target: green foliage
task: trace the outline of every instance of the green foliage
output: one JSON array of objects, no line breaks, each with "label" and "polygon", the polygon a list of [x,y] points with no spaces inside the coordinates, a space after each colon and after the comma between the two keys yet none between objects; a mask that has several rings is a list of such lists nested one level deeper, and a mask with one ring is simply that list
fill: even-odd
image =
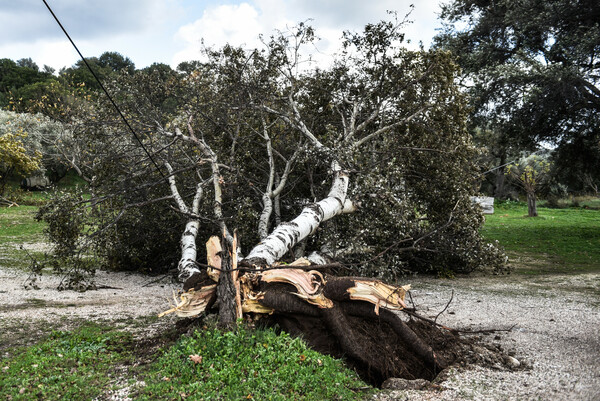
[{"label": "green foliage", "polygon": [[[104,97],[85,97],[85,106],[71,108],[67,126],[73,133],[70,155],[90,182],[91,199],[77,207],[90,209],[93,216],[85,226],[94,236],[89,248],[98,258],[99,266],[158,271],[170,269],[177,261],[181,231],[190,215],[175,212],[172,193],[164,178],[166,161],[174,170],[179,193],[189,205],[199,184],[205,193],[199,204],[198,262],[203,260],[202,243],[211,235],[221,231],[215,209],[214,180],[221,184],[223,220],[231,230],[237,227],[245,251],[258,242],[257,219],[262,210],[263,195],[288,172],[287,181],[275,203],[280,213],[269,216],[269,230],[281,221],[292,221],[306,204],[324,198],[330,189],[332,160],[338,161],[350,174],[350,199],[361,207],[356,214],[335,217],[308,240],[306,251],[327,249],[334,258],[344,250],[342,261],[356,267],[356,273],[394,276],[408,272],[469,271],[482,267],[503,269],[502,252],[483,242],[479,234],[482,218],[469,199],[477,186],[477,169],[473,161],[477,152],[465,130],[466,103],[455,82],[457,67],[448,51],[410,51],[403,46],[402,22],[383,22],[368,25],[363,33],[346,33],[343,50],[329,68],[297,68],[296,46],[307,45],[316,37],[311,27],[301,24],[295,32],[277,34],[263,48],[252,52],[230,46],[206,52],[206,61],[184,64],[177,72],[160,63],[132,73],[109,74],[105,82],[162,174],[117,117],[113,107]],[[220,166],[219,177],[213,177],[214,170],[197,141],[202,140],[211,148]],[[179,129],[189,140],[174,135]]]},{"label": "green foliage", "polygon": [[581,208],[555,209],[539,207],[540,217],[533,219],[527,217],[527,206],[520,202],[504,202],[495,205],[495,214],[486,216],[486,222],[482,230],[483,235],[488,239],[498,241],[508,251],[531,255],[537,258],[550,258],[555,260],[555,271],[571,272],[600,269],[600,211]]},{"label": "green foliage", "polygon": [[41,157],[41,153],[27,149],[25,143],[28,134],[18,127],[17,129],[2,133],[0,131],[0,148],[2,151],[0,154],[0,197],[4,194],[5,187],[7,180],[11,174],[25,175],[38,169],[40,164]]},{"label": "green foliage", "polygon": [[55,331],[36,345],[11,351],[11,357],[4,353],[0,361],[2,372],[0,376],[0,398],[13,400],[50,399],[57,400],[93,399],[104,392],[114,365],[130,359],[130,355],[126,350],[128,343],[132,341],[130,334],[115,331],[105,326],[89,323],[72,332]]},{"label": "green foliage", "polygon": [[510,142],[515,147],[533,149],[541,140],[559,145],[555,155],[561,168],[559,178],[574,189],[582,190],[585,185],[583,176],[592,175],[596,184],[600,179],[598,164],[600,157],[600,64],[597,59],[600,52],[600,8],[597,1],[589,0],[574,2],[567,0],[507,0],[491,1],[455,0],[443,5],[441,17],[447,22],[444,31],[436,38],[438,45],[453,52],[467,79],[473,113],[471,122],[480,127],[491,127],[500,133],[504,143]]},{"label": "green foliage", "polygon": [[[169,349],[150,367],[150,371],[144,379],[146,385],[136,399],[143,400],[158,400],[179,398],[220,400],[231,399],[284,400],[329,400],[342,399],[347,400],[364,398],[366,384],[359,380],[356,374],[343,367],[342,362],[310,350],[303,341],[283,333],[277,334],[272,330],[249,330],[240,325],[233,331],[224,332],[217,329],[198,330],[190,337],[184,338]],[[195,354],[202,360],[196,363],[189,358]]]},{"label": "green foliage", "polygon": [[105,204],[97,207],[94,213],[93,229],[98,230],[96,238],[91,249],[97,257],[101,267],[112,270],[132,270],[154,274],[168,271],[176,267],[178,259],[176,251],[179,247],[179,241],[183,226],[180,217],[166,210],[164,205],[153,205],[127,210],[118,220],[113,229],[101,231],[103,226],[115,221],[114,204],[110,205]]},{"label": "green foliage", "polygon": [[23,59],[16,62],[5,58],[0,60],[0,108],[4,108],[10,106],[11,93],[19,90],[27,86],[53,79],[49,72],[41,72],[36,64],[29,59]]},{"label": "green foliage", "polygon": [[[64,128],[64,125],[41,114],[17,113],[8,111],[0,110],[0,137],[16,133],[21,133],[21,140],[22,146],[25,152],[30,155],[34,155],[38,161],[38,165],[34,170],[38,175],[45,174],[55,182],[64,176],[68,169],[68,163],[62,155],[61,150],[72,134]],[[41,94],[42,98],[47,95]],[[22,172],[21,175],[28,174]]]},{"label": "green foliage", "polygon": [[522,159],[517,163],[508,165],[505,174],[519,183],[519,184],[526,192],[535,194],[538,189],[548,180],[550,171],[550,162],[545,158],[533,155]]},{"label": "green foliage", "polygon": [[93,287],[91,280],[95,272],[95,263],[83,253],[88,249],[82,238],[86,230],[86,226],[90,221],[88,210],[76,207],[84,201],[81,192],[58,192],[51,201],[40,207],[36,216],[36,221],[43,221],[47,224],[44,231],[52,243],[52,254],[44,259],[32,264],[32,274],[34,278],[40,274],[44,268],[49,267],[56,273],[63,275],[64,279],[59,286],[59,290],[68,289],[84,290]]},{"label": "green foliage", "polygon": [[530,217],[538,216],[536,206],[536,195],[542,185],[546,184],[549,178],[550,168],[550,164],[545,157],[541,157],[536,155],[530,155],[529,157],[523,158],[516,164],[512,164],[507,166],[505,174],[520,186],[527,193],[528,209],[528,213]]},{"label": "green foliage", "polygon": [[44,220],[47,224],[46,230],[50,238],[54,240],[55,247],[54,250],[56,255],[60,257],[65,257],[72,256],[77,249],[77,245],[85,225],[86,220],[86,216],[82,210],[76,210],[76,205],[80,203],[83,199],[81,194],[76,194],[63,192],[54,197],[52,201],[40,208],[36,217],[38,221]]}]

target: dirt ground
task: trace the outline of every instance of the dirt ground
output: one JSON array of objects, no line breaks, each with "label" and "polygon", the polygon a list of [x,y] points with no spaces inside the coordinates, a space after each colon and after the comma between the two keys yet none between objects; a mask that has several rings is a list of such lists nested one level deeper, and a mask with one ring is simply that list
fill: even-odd
[{"label": "dirt ground", "polygon": [[[483,367],[479,365],[452,367],[443,374],[445,379],[423,390],[387,390],[375,395],[375,400],[600,400],[600,273],[575,275],[537,275],[481,276],[441,280],[418,277],[407,278],[403,284],[412,284],[412,296],[420,312],[425,316],[434,317],[452,300],[446,311],[438,318],[438,322],[459,329],[513,329],[509,331],[485,335],[479,334],[485,345],[498,347],[516,359],[521,366],[513,370],[502,366]],[[133,274],[99,272],[96,281],[101,286],[111,287],[83,293],[71,291],[55,291],[59,279],[47,275],[39,282],[40,290],[24,290],[26,274],[0,266],[0,329],[3,341],[0,350],[12,345],[21,345],[54,328],[67,328],[74,322],[85,320],[108,320],[127,324],[133,321],[140,322],[141,333],[149,334],[172,324],[177,319],[171,316],[157,320],[150,317],[170,307],[169,301],[180,286],[164,276],[161,280]],[[7,335],[8,331],[15,332],[14,336]]]}]

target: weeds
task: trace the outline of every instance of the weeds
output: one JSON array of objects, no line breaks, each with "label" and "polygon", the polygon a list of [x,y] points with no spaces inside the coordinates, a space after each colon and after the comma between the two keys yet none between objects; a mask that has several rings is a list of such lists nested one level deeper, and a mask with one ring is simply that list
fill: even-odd
[{"label": "weeds", "polygon": [[14,350],[12,356],[0,358],[0,399],[19,400],[41,399],[50,400],[63,400],[92,399],[100,394],[111,380],[110,373],[115,365],[131,359],[131,353],[127,350],[132,338],[129,334],[115,331],[108,327],[91,323],[87,324],[72,332],[54,331],[38,344],[25,348]]},{"label": "weeds", "polygon": [[250,330],[240,325],[236,330],[229,332],[212,329],[199,330],[189,337],[184,337],[163,352],[154,363],[146,364],[134,369],[121,367],[131,365],[142,356],[136,354],[136,345],[130,333],[123,332],[102,324],[87,323],[71,332],[55,331],[36,345],[23,348],[9,349],[0,360],[0,399],[21,400],[42,399],[61,400],[92,399],[116,389],[115,382],[124,386],[142,377],[147,385],[133,389],[138,393],[129,396],[141,400],[189,399],[212,399],[331,400],[340,399],[349,400],[362,398],[372,389],[357,378],[356,374],[343,367],[342,362],[310,350],[302,340],[273,330]]}]

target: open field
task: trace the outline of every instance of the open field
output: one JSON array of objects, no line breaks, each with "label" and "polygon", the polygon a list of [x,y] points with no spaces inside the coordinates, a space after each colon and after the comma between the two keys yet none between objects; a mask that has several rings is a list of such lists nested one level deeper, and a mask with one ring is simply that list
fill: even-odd
[{"label": "open field", "polygon": [[484,236],[491,240],[498,240],[507,251],[512,260],[522,259],[524,261],[535,259],[543,260],[542,264],[534,262],[530,269],[521,269],[519,273],[528,274],[581,272],[592,271],[600,271],[600,210],[580,208],[554,209],[538,207],[539,216],[534,218],[527,217],[527,206],[522,203],[508,202],[495,206],[495,214],[486,216],[486,222],[482,231]]}]

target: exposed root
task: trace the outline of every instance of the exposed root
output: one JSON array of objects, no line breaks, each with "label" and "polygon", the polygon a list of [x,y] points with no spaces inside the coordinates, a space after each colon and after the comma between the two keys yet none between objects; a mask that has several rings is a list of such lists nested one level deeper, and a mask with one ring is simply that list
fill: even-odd
[{"label": "exposed root", "polygon": [[[289,265],[275,265],[262,269],[237,269],[235,251],[221,251],[213,239],[207,247],[210,263],[218,264],[207,273],[206,269],[187,280],[177,305],[161,315],[173,312],[182,317],[197,316],[212,306],[219,296],[219,314],[235,305],[254,322],[261,318],[271,324],[276,324],[292,334],[303,336],[312,347],[320,351],[344,358],[357,369],[363,378],[376,385],[391,377],[401,377],[409,379],[421,378],[431,380],[443,369],[459,357],[459,351],[449,351],[453,346],[460,343],[457,332],[447,330],[434,321],[412,321],[415,310],[406,310],[405,297],[411,286],[394,286],[370,278],[325,276],[318,271],[305,269],[311,263],[303,258]],[[227,295],[217,290],[226,282],[231,294]],[[400,317],[405,312],[406,322]]]}]

